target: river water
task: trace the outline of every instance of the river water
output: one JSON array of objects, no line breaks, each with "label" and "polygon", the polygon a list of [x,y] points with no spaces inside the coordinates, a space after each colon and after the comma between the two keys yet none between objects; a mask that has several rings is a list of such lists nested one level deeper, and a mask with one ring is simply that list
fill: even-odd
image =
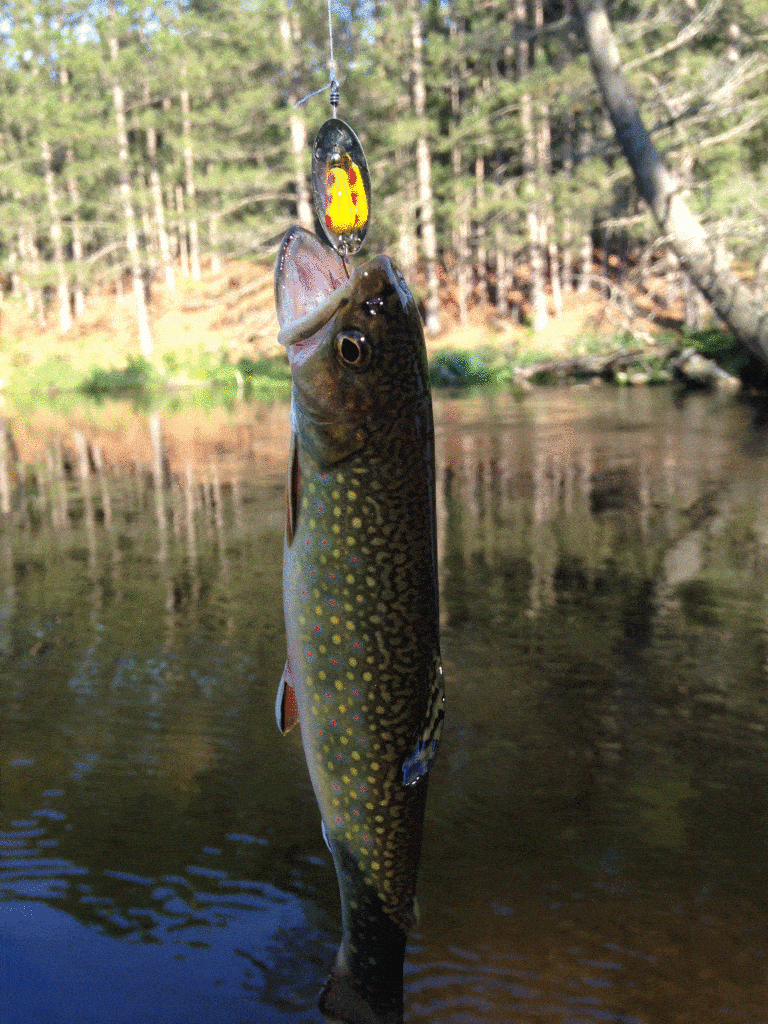
[{"label": "river water", "polygon": [[[442,746],[432,773],[419,893],[420,919],[406,961],[406,1019],[427,1024],[693,1024],[768,1023],[768,576],[768,435],[753,408],[700,395],[676,403],[670,390],[573,389],[539,391],[519,401],[495,395],[436,401],[442,631],[449,704]],[[162,416],[147,415],[144,431],[154,458],[105,462],[83,431],[58,430],[37,462],[5,457],[0,478],[0,656],[0,1023],[12,1024],[320,1024],[315,998],[340,940],[338,894],[297,735],[279,736],[272,707],[284,659],[280,570],[284,507],[281,478],[244,443],[222,441],[218,459],[172,459]],[[238,411],[238,437],[257,413]]]}]

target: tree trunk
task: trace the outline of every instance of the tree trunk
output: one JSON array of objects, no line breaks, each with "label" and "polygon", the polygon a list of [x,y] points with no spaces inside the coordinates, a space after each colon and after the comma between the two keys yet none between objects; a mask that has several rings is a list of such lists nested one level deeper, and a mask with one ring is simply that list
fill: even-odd
[{"label": "tree trunk", "polygon": [[180,97],[181,101],[183,145],[185,173],[185,188],[187,205],[190,263],[191,276],[194,281],[200,281],[201,275],[199,239],[195,198],[194,162],[193,155],[189,90],[187,84],[187,67],[185,61],[182,65],[182,85]]},{"label": "tree trunk", "polygon": [[[168,235],[166,228],[162,186],[158,165],[157,154],[157,131],[150,113],[146,130],[147,153],[149,158],[149,181],[154,211],[155,226],[160,256],[163,267],[166,287],[169,291],[173,291],[175,287],[175,276]],[[145,78],[143,88],[143,99],[148,111],[151,104],[149,80]]]},{"label": "tree trunk", "polygon": [[[487,263],[486,229],[484,212],[481,213],[476,222],[475,236],[476,240],[476,271],[478,290],[478,301],[481,306],[485,306],[488,302]],[[475,205],[477,210],[484,211],[485,193],[485,164],[483,156],[478,155],[475,160]]]},{"label": "tree trunk", "polygon": [[[521,95],[521,124],[523,136],[523,151],[522,155],[524,196],[527,202],[527,218],[529,248],[531,319],[534,332],[542,330],[548,322],[544,289],[544,264],[541,240],[541,219],[540,200],[537,187],[537,160],[533,102],[530,92],[526,91]],[[518,33],[516,61],[519,82],[524,82],[529,70],[529,56],[527,35],[529,30],[526,0],[515,0],[515,17]]]},{"label": "tree trunk", "polygon": [[282,11],[280,17],[280,26],[285,61],[291,81],[288,98],[289,120],[293,168],[293,175],[296,198],[297,216],[300,226],[311,232],[313,228],[313,217],[307,173],[307,133],[304,115],[295,105],[299,98],[298,91],[295,85],[297,59],[295,55],[301,52],[301,30],[294,11],[293,26],[286,11]]},{"label": "tree trunk", "polygon": [[[142,354],[146,359],[153,354],[153,343],[145,295],[135,217],[131,194],[128,140],[126,127],[125,104],[123,89],[118,80],[119,72],[117,66],[119,54],[118,41],[116,35],[109,38],[109,50],[114,69],[113,86],[112,90],[119,155],[120,191],[122,201],[126,235],[126,243],[133,282],[133,289],[136,307],[140,345]],[[115,19],[114,1],[110,0],[108,11],[110,18]]]},{"label": "tree trunk", "polygon": [[414,112],[420,123],[416,146],[417,177],[420,212],[421,238],[425,263],[426,281],[425,316],[425,330],[428,335],[436,335],[441,329],[436,237],[431,178],[431,158],[425,132],[426,96],[423,61],[423,44],[418,7],[414,0],[408,0],[411,17],[411,34],[413,50],[413,92]]},{"label": "tree trunk", "polygon": [[50,236],[57,282],[57,296],[59,312],[59,325],[62,333],[66,333],[72,325],[72,320],[63,241],[63,232],[52,166],[52,158],[49,144],[45,135],[41,135],[40,147],[50,222]]},{"label": "tree trunk", "polygon": [[[72,246],[73,277],[72,284],[74,315],[75,319],[79,319],[83,316],[85,309],[84,293],[82,275],[84,248],[80,216],[80,193],[74,171],[75,156],[73,146],[67,146],[65,153],[65,180],[71,208],[70,223]],[[66,104],[70,103],[68,70],[63,66],[58,73],[62,90],[62,102]]]},{"label": "tree trunk", "polygon": [[[456,261],[456,281],[460,323],[465,324],[467,320],[467,304],[469,289],[468,245],[469,239],[469,203],[463,178],[462,155],[460,146],[454,142],[451,151],[451,163],[453,175],[453,197],[456,222],[452,232],[452,245]],[[466,71],[465,67],[457,61],[451,61],[451,111],[454,127],[458,127],[461,120],[461,109],[459,83]],[[463,48],[464,24],[452,19],[450,23],[450,35],[455,51],[460,53]]]},{"label": "tree trunk", "polygon": [[175,190],[175,194],[177,218],[177,235],[179,256],[182,276],[187,279],[190,275],[190,258],[188,242],[187,227],[184,212],[184,205],[183,190],[181,185],[177,184]]},{"label": "tree trunk", "polygon": [[731,331],[764,365],[768,365],[768,312],[728,267],[720,268],[715,245],[705,229],[685,203],[676,180],[664,163],[643,123],[637,102],[621,69],[619,52],[605,11],[600,0],[578,0],[592,66],[619,143],[632,169],[637,188],[693,280]]}]

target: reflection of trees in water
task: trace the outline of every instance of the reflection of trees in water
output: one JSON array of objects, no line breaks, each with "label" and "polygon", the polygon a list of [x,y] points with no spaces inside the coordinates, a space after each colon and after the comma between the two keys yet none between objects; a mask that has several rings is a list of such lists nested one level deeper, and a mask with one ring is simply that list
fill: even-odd
[{"label": "reflection of trees in water", "polygon": [[[448,845],[467,833],[484,836],[486,859],[508,872],[510,853],[527,845],[570,844],[586,822],[681,848],[693,830],[704,834],[714,801],[748,843],[757,844],[765,818],[766,768],[757,753],[765,733],[765,519],[759,495],[765,480],[732,473],[733,451],[701,427],[679,438],[665,421],[619,431],[580,419],[551,422],[524,409],[519,415],[465,422],[443,416],[437,446],[439,551],[450,703],[449,731],[436,770],[451,774],[449,784],[431,789]],[[200,903],[219,890],[219,877],[188,874],[189,866],[242,878],[284,878],[286,862],[320,840],[311,792],[295,783],[305,776],[300,751],[275,733],[271,707],[285,652],[279,574],[284,509],[281,484],[253,488],[246,468],[191,461],[172,472],[159,419],[149,419],[152,459],[137,458],[130,475],[112,472],[86,430],[51,440],[39,465],[21,467],[6,436],[9,507],[0,549],[0,702],[3,712],[3,751],[23,757],[33,735],[35,764],[3,779],[3,812],[22,822],[38,811],[62,809],[71,831],[47,818],[43,834],[28,840],[41,862],[53,856],[38,840],[56,840],[55,856],[88,872],[67,882],[64,900],[71,912],[150,932],[164,914],[191,930]],[[489,780],[501,814],[488,835],[488,808],[474,802]],[[115,870],[151,880],[143,883],[106,875]],[[297,893],[312,871],[304,866],[297,876]],[[243,834],[255,841],[233,845],[226,836]],[[62,789],[65,799],[40,795]],[[722,827],[707,842],[722,842]]]},{"label": "reflection of trees in water", "polygon": [[[646,420],[621,432],[598,429],[583,416],[565,425],[532,422],[522,414],[513,421],[471,424],[443,419],[437,449],[439,545],[442,565],[441,594],[453,725],[462,756],[447,787],[456,798],[443,827],[481,833],[492,851],[497,840],[458,795],[471,789],[473,770],[491,777],[494,805],[508,809],[517,827],[516,845],[557,842],[553,822],[567,843],[590,821],[600,831],[626,832],[638,841],[683,849],[691,832],[717,834],[726,845],[742,832],[747,847],[766,846],[729,806],[711,800],[721,787],[738,791],[735,761],[750,781],[751,822],[768,820],[767,772],[759,747],[768,723],[764,698],[765,678],[765,516],[757,500],[766,480],[754,480],[755,466],[738,465],[739,441],[686,423],[679,435],[668,423]],[[503,863],[509,832],[498,832],[499,859]],[[735,815],[727,827],[717,816]]]}]

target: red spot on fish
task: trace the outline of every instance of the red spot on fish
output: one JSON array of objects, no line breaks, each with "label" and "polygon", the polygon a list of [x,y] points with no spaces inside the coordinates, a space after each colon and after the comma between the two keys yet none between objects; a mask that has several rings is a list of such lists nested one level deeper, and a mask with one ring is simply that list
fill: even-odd
[{"label": "red spot on fish", "polygon": [[336,761],[340,763],[343,761],[343,757],[342,753],[338,752],[340,753],[336,753],[335,757]]},{"label": "red spot on fish", "polygon": [[354,205],[357,205],[358,200],[358,196],[357,192],[352,191],[350,195],[351,200]]},{"label": "red spot on fish", "polygon": [[366,739],[365,737],[361,737],[359,738],[359,742],[361,745],[365,745],[366,743]]},{"label": "red spot on fish", "polygon": [[358,788],[359,788],[359,792],[362,794],[366,794],[368,790],[367,791],[367,786],[364,784],[360,784]]},{"label": "red spot on fish", "polygon": [[[350,167],[348,174],[348,178],[350,186],[354,186],[357,180],[357,176],[356,172],[353,167]],[[357,200],[355,195],[353,192],[353,201],[356,202]]]},{"label": "red spot on fish", "polygon": [[337,603],[335,599],[334,598],[330,598],[329,597],[328,602],[329,607],[333,608],[336,607]]},{"label": "red spot on fish", "polygon": [[332,223],[331,218],[327,213],[324,218],[326,227],[330,230],[333,231],[333,227]]},{"label": "red spot on fish", "polygon": [[337,720],[336,719],[332,719],[330,722],[330,725],[334,728],[336,728],[338,724]]}]

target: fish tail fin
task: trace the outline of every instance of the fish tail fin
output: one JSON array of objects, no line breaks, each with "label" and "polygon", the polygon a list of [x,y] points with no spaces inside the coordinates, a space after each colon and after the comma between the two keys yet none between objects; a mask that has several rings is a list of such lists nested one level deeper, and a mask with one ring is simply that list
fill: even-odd
[{"label": "fish tail fin", "polygon": [[394,1005],[383,1008],[375,1008],[353,984],[347,967],[343,943],[331,972],[320,993],[318,1004],[319,1008],[328,1021],[334,1024],[403,1024],[402,993]]}]

